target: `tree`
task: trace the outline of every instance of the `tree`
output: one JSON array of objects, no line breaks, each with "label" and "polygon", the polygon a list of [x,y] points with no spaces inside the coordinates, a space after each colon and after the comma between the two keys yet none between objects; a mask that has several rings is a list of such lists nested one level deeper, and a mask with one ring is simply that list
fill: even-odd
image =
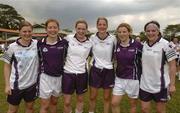
[{"label": "tree", "polygon": [[72,33],[73,31],[71,29],[66,28],[64,29],[61,30],[69,33]]},{"label": "tree", "polygon": [[140,32],[139,36],[142,41],[145,41],[147,39],[144,31],[143,31],[141,32]]},{"label": "tree", "polygon": [[17,29],[19,28],[19,24],[20,22],[26,20],[19,14],[18,13],[12,6],[11,6],[3,4],[0,4],[0,26],[1,28],[12,29]]},{"label": "tree", "polygon": [[176,33],[180,32],[180,24],[175,24],[177,25],[169,25],[165,28],[163,32],[164,36],[165,37],[170,40],[171,40],[171,38],[175,36]]}]

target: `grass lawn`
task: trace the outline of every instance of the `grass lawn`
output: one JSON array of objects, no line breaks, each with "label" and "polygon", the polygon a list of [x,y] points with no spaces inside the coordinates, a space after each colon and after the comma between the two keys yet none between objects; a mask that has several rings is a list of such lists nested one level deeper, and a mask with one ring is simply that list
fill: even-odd
[{"label": "grass lawn", "polygon": [[[168,102],[167,107],[167,113],[180,113],[180,81],[176,81],[176,88],[177,90],[175,94],[174,93],[172,100]],[[7,109],[8,109],[8,105],[6,101],[6,95],[4,93],[4,86],[3,69],[3,64],[1,60],[0,63],[0,113],[6,113]],[[102,92],[100,89],[99,94],[98,100],[97,102],[96,113],[102,113],[103,109],[102,99],[103,95],[102,96]],[[121,113],[128,113],[129,106],[127,97],[126,97],[124,98],[123,99],[121,105],[120,104],[121,109]],[[63,105],[62,97],[60,97],[58,105],[58,113],[62,113]],[[86,93],[85,98],[85,108],[84,113],[88,113],[88,93]],[[35,113],[38,113],[39,109],[39,101],[37,98],[35,105]],[[24,113],[24,106],[22,101],[22,105],[21,103],[19,111],[18,113]],[[153,105],[152,109],[152,113],[155,113],[154,108],[155,110],[155,106],[153,102],[152,106]],[[75,98],[73,98],[73,108],[75,108]],[[138,102],[138,113],[140,113],[140,105]]]}]

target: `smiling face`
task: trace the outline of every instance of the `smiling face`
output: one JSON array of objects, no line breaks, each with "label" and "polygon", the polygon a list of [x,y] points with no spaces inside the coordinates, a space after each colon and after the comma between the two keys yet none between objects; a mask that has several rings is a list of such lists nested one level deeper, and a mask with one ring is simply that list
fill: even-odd
[{"label": "smiling face", "polygon": [[124,42],[128,40],[130,36],[130,33],[126,27],[119,27],[117,30],[117,35],[120,41]]},{"label": "smiling face", "polygon": [[59,28],[59,27],[56,22],[52,21],[51,21],[47,23],[46,30],[48,37],[56,38],[58,36]]},{"label": "smiling face", "polygon": [[158,39],[159,35],[159,30],[158,26],[153,23],[151,23],[147,25],[145,29],[146,35],[149,41],[150,42],[154,42]]},{"label": "smiling face", "polygon": [[106,20],[102,18],[103,19],[98,19],[97,24],[97,26],[98,32],[102,34],[107,32],[108,24]]},{"label": "smiling face", "polygon": [[76,26],[75,30],[76,28],[76,34],[78,38],[84,38],[86,34],[87,30],[87,27],[85,23],[77,23]]},{"label": "smiling face", "polygon": [[19,34],[22,40],[27,42],[31,41],[32,37],[32,26],[24,26],[20,29]]}]

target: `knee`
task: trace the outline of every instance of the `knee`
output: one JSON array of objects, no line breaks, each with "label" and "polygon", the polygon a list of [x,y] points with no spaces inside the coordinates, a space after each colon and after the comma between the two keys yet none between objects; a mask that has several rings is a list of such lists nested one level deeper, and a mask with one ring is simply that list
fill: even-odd
[{"label": "knee", "polygon": [[136,108],[137,106],[137,104],[131,104],[131,108]]},{"label": "knee", "polygon": [[91,95],[90,97],[90,101],[96,101],[96,95]]},{"label": "knee", "polygon": [[104,101],[106,102],[110,102],[110,97],[104,97]]},{"label": "knee", "polygon": [[112,101],[111,104],[112,108],[113,107],[119,106],[119,102],[116,101]]},{"label": "knee", "polygon": [[26,109],[31,110],[33,110],[33,105],[29,106],[26,106]]},{"label": "knee", "polygon": [[158,112],[156,113],[165,113],[165,110],[159,109],[155,110]]},{"label": "knee", "polygon": [[83,98],[79,98],[77,101],[80,103],[83,103]]},{"label": "knee", "polygon": [[41,110],[41,113],[47,112],[49,108],[49,104],[45,103],[47,104],[41,104],[40,110],[41,108],[40,112]]},{"label": "knee", "polygon": [[43,106],[42,104],[41,108],[41,112],[44,111],[46,111],[47,112],[49,108],[49,106]]},{"label": "knee", "polygon": [[54,106],[56,106],[58,102],[57,100],[52,100],[50,104]]},{"label": "knee", "polygon": [[69,101],[65,101],[64,104],[65,107],[67,107],[71,106],[71,102]]},{"label": "knee", "polygon": [[149,109],[146,107],[142,107],[141,109],[142,113],[149,113]]},{"label": "knee", "polygon": [[7,113],[17,113],[17,110],[11,109],[9,109]]}]

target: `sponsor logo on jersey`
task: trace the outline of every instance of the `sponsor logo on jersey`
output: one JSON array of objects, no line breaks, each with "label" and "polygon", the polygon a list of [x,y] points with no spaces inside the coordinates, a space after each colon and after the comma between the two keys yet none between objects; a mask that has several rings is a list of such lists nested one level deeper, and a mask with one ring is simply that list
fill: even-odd
[{"label": "sponsor logo on jersey", "polygon": [[57,47],[57,49],[63,49],[63,47]]},{"label": "sponsor logo on jersey", "polygon": [[127,51],[132,52],[136,51],[134,50],[136,49],[130,49]]}]

